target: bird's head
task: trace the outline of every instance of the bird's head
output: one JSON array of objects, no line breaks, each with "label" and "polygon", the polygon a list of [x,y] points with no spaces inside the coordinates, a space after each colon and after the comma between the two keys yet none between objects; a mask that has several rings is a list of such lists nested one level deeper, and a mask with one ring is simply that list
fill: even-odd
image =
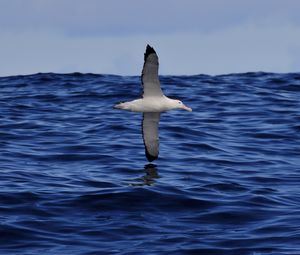
[{"label": "bird's head", "polygon": [[173,101],[174,103],[175,108],[180,109],[181,109],[191,112],[192,110],[193,109],[183,104],[183,102],[179,100],[175,100]]}]

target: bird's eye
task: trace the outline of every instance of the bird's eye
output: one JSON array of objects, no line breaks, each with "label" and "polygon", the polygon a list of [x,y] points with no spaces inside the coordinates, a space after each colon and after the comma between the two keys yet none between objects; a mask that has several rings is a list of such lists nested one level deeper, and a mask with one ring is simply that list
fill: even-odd
[{"label": "bird's eye", "polygon": [[183,103],[179,101],[178,104],[182,104]]}]

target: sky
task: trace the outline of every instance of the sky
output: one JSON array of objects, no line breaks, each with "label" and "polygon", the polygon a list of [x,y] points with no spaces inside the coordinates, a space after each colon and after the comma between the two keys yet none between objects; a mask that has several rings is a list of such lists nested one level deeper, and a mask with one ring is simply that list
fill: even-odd
[{"label": "sky", "polygon": [[153,46],[159,56],[160,64],[160,75],[179,75],[208,74],[212,75],[255,71],[278,72],[300,72],[300,1],[296,0],[108,0],[0,0],[0,76],[5,76],[43,72],[69,73],[74,72],[127,75],[140,75],[143,62],[143,55],[147,44]]}]

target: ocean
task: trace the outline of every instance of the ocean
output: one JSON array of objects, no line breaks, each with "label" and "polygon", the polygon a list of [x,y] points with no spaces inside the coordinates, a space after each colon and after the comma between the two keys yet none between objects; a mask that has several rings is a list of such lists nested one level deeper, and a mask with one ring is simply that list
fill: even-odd
[{"label": "ocean", "polygon": [[175,254],[257,255],[300,254],[300,73],[278,73],[251,72],[247,73],[212,76],[206,75],[182,76],[161,76],[162,89],[169,97],[179,99],[192,108],[193,112],[175,110],[162,114],[160,122],[160,154],[158,159],[150,164],[146,161],[141,131],[142,114],[113,110],[114,103],[136,99],[141,95],[140,77],[74,73],[66,74],[44,73],[4,77],[0,79],[0,254],[70,254],[74,255],[119,254]]}]

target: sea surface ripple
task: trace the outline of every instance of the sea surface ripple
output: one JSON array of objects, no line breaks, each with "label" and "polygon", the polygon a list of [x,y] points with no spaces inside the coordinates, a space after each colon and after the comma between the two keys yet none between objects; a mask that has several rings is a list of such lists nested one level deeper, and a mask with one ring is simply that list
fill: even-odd
[{"label": "sea surface ripple", "polygon": [[173,111],[162,114],[160,125],[160,157],[154,164],[148,164],[145,158],[141,130],[141,114],[115,110],[111,107],[116,103],[137,98],[141,93],[139,76],[123,76],[74,73],[68,74],[40,73],[32,75],[4,77],[0,79],[0,254],[71,254],[75,255],[112,254],[204,254],[228,255],[300,254],[300,73],[283,74],[256,72],[213,76],[206,75],[184,76],[161,76],[162,89],[168,96],[181,99],[184,103],[193,108],[193,112]]}]

